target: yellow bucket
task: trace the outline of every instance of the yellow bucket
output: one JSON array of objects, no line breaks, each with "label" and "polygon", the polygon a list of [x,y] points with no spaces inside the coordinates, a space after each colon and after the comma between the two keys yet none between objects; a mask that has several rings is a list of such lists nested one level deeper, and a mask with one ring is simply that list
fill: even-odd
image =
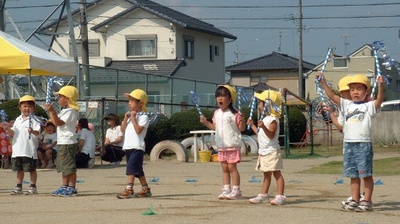
[{"label": "yellow bucket", "polygon": [[212,162],[218,162],[218,154],[214,154],[210,157],[212,157]]},{"label": "yellow bucket", "polygon": [[211,156],[212,152],[208,150],[201,150],[203,151],[199,151],[199,158],[200,162],[210,162],[211,158]]}]

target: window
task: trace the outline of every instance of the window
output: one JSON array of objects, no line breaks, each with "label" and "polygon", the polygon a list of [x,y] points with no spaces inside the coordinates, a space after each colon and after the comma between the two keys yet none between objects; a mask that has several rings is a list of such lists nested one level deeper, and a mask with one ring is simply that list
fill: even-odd
[{"label": "window", "polygon": [[156,36],[154,35],[146,35],[144,36],[128,36],[126,37],[127,47],[127,57],[155,57],[157,56],[156,51],[157,53],[156,42],[157,44]]},{"label": "window", "polygon": [[184,41],[184,57],[189,59],[193,59],[194,57],[194,41],[195,41],[194,37],[184,35],[186,36],[183,37]]},{"label": "window", "polygon": [[215,53],[214,48],[215,50],[215,46],[214,45],[210,45],[209,48],[209,58],[210,62],[214,62]]},{"label": "window", "polygon": [[[89,39],[88,41],[89,57],[99,57],[100,55],[99,39]],[[82,41],[83,40],[80,39],[76,40],[77,50],[78,57],[82,57],[82,49],[81,44],[82,46]],[[70,41],[69,43],[69,53],[72,58],[73,56],[72,44]]]},{"label": "window", "polygon": [[334,62],[334,68],[346,68],[347,66],[347,58],[335,58],[333,62]]}]

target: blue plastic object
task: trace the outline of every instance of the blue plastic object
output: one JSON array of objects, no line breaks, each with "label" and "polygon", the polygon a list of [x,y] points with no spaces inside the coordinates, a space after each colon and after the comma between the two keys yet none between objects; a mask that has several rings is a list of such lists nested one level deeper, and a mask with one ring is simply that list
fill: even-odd
[{"label": "blue plastic object", "polygon": [[289,180],[289,183],[304,183],[304,181],[300,180]]},{"label": "blue plastic object", "polygon": [[343,179],[338,179],[336,178],[335,186],[337,184],[343,184],[344,183]]},{"label": "blue plastic object", "polygon": [[373,184],[375,185],[384,185],[384,183],[385,182],[381,181],[381,179],[380,179]]},{"label": "blue plastic object", "polygon": [[194,179],[189,179],[185,180],[185,182],[198,182],[198,180]]},{"label": "blue plastic object", "polygon": [[258,183],[262,181],[260,180],[259,180],[255,177],[257,176],[252,176],[252,178],[247,182]]},{"label": "blue plastic object", "polygon": [[156,182],[159,182],[159,178],[155,177],[151,179],[148,181],[154,183]]}]

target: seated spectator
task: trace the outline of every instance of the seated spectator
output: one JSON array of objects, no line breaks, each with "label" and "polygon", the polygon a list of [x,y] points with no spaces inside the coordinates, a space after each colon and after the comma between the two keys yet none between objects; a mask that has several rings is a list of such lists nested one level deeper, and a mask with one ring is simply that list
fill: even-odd
[{"label": "seated spectator", "polygon": [[42,143],[38,149],[38,157],[41,162],[41,168],[52,168],[54,167],[53,154],[54,156],[57,152],[57,137],[56,128],[54,124],[50,121],[48,121],[45,126],[45,133],[43,137]]},{"label": "seated spectator", "polygon": [[119,164],[122,160],[122,159],[125,155],[125,153],[122,149],[123,143],[123,133],[120,128],[118,116],[112,113],[103,119],[107,120],[109,128],[107,129],[105,138],[104,147],[104,151],[101,156],[102,160],[110,162],[111,165],[119,165]]},{"label": "seated spectator", "polygon": [[[79,168],[92,168],[94,164],[95,154],[96,140],[94,135],[89,129],[88,125],[88,121],[86,118],[83,118],[79,119],[77,127],[79,139],[78,142],[78,149],[76,155],[76,167]],[[89,161],[91,161],[90,163],[89,165]]]}]

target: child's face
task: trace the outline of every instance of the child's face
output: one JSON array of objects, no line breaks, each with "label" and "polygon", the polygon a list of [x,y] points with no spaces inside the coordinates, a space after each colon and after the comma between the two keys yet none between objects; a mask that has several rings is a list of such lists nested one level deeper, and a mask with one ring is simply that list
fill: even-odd
[{"label": "child's face", "polygon": [[69,98],[65,96],[60,94],[59,97],[58,101],[60,106],[62,107],[66,107],[68,106]]},{"label": "child's face", "polygon": [[[258,110],[259,114],[262,114],[263,110],[264,110],[265,102],[260,100],[259,99],[258,106]],[[268,116],[269,115],[267,109],[265,112],[265,116]]]},{"label": "child's face", "polygon": [[349,100],[351,100],[351,98],[350,91],[348,90],[343,90],[345,91],[341,91],[340,94],[342,98]]},{"label": "child's face", "polygon": [[49,134],[53,134],[55,131],[55,127],[51,125],[47,125],[49,126],[46,126],[46,132]]},{"label": "child's face", "polygon": [[115,126],[115,121],[112,119],[108,119],[107,124],[108,122],[108,126],[113,127]]},{"label": "child's face", "polygon": [[27,102],[23,102],[19,104],[19,108],[23,117],[25,117],[30,116],[28,115],[34,112],[35,108],[31,103]]},{"label": "child's face", "polygon": [[216,98],[217,103],[221,110],[224,111],[228,109],[231,102],[231,98],[227,95],[221,95]]},{"label": "child's face", "polygon": [[355,102],[362,102],[366,100],[367,98],[367,94],[368,94],[366,86],[360,83],[353,83],[349,85],[350,88],[349,93],[350,91],[351,100]]},{"label": "child's face", "polygon": [[129,111],[137,111],[135,112],[141,111],[141,110],[143,103],[143,102],[134,98],[130,97],[128,104]]}]

